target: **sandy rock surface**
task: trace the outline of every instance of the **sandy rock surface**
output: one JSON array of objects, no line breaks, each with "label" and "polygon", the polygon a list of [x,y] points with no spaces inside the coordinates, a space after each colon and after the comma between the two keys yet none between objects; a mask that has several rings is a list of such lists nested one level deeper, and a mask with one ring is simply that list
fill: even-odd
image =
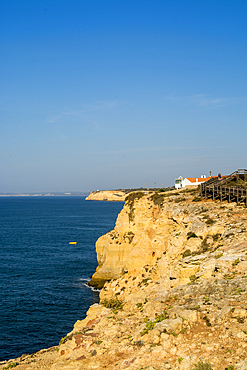
[{"label": "sandy rock surface", "polygon": [[32,354],[23,354],[21,357],[7,361],[0,362],[0,369],[8,369],[15,368],[19,370],[49,370],[56,359],[58,358],[59,354],[58,352],[59,350],[58,346],[57,346],[46,349],[43,349],[36,353]]}]

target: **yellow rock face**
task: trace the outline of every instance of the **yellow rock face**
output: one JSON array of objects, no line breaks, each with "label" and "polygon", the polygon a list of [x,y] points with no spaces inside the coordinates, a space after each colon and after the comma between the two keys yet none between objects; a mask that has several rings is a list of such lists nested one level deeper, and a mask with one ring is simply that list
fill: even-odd
[{"label": "yellow rock face", "polygon": [[[208,202],[207,206],[192,202],[193,195],[186,194],[186,202],[183,194],[175,191],[161,193],[134,192],[126,197],[125,206],[118,216],[114,230],[100,237],[96,243],[96,249],[98,261],[98,267],[89,284],[102,287],[106,281],[124,276],[138,276],[142,268],[147,265],[152,266],[156,265],[158,276],[173,280],[173,286],[184,283],[188,283],[190,278],[198,272],[198,263],[189,266],[178,264],[182,258],[212,251],[219,246],[219,235],[223,235],[226,230],[226,211],[218,205],[219,213],[214,220],[210,219],[211,208],[215,210],[216,205]],[[202,274],[206,278],[211,277],[216,265],[208,263]],[[233,207],[227,204],[224,208]]]},{"label": "yellow rock face", "polygon": [[173,228],[166,215],[162,218],[158,218],[159,212],[158,206],[154,207],[150,207],[150,201],[146,195],[141,198],[136,200],[132,205],[127,201],[125,206],[118,216],[114,230],[106,234],[99,238],[96,244],[96,250],[99,265],[96,272],[93,276],[92,283],[99,281],[109,280],[118,277],[127,272],[136,275],[142,266],[152,263],[165,252],[167,248],[169,235]]},{"label": "yellow rock face", "polygon": [[[96,244],[96,249],[98,261],[98,267],[92,278],[91,284],[101,286],[104,281],[117,278],[127,272],[136,277],[142,267],[146,265],[151,265],[164,254],[168,252],[174,260],[184,248],[184,241],[187,241],[185,227],[182,222],[182,219],[178,222],[172,218],[169,205],[163,208],[153,202],[152,194],[144,194],[139,192],[127,197],[125,206],[118,216],[115,229],[99,238]],[[175,233],[184,234],[183,238],[174,238]],[[165,274],[164,267],[161,266],[161,272]]]}]

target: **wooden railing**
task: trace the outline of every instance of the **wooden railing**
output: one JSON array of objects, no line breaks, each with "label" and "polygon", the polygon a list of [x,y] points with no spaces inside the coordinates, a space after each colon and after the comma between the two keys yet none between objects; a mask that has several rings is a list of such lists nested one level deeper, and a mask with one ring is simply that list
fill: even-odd
[{"label": "wooden railing", "polygon": [[227,185],[231,182],[239,179],[247,181],[247,169],[239,169],[228,176],[223,178],[224,179],[213,178],[202,184],[201,185],[201,198],[212,198],[213,200],[218,199],[221,201],[224,200],[228,200],[228,202],[235,201],[239,204],[240,202],[244,202],[247,206],[247,186]]}]

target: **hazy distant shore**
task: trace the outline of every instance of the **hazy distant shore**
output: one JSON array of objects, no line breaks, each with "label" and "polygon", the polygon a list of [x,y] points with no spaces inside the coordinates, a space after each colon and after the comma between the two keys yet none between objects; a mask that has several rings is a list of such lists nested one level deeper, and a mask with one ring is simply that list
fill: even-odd
[{"label": "hazy distant shore", "polygon": [[18,196],[22,197],[35,196],[88,196],[89,194],[89,192],[47,192],[43,193],[0,193],[0,197],[14,197]]}]

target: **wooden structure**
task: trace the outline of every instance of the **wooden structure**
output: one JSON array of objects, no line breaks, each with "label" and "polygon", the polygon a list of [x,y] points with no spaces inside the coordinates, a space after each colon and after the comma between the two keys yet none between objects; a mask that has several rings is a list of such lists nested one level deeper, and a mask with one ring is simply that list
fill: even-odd
[{"label": "wooden structure", "polygon": [[[218,199],[221,201],[224,200],[228,200],[229,203],[234,201],[238,204],[243,201],[247,207],[247,170],[245,169],[239,169],[228,176],[223,178],[224,179],[213,178],[201,184],[201,198],[212,198],[213,200]],[[240,182],[246,182],[246,184],[242,184],[238,185],[238,180],[243,180]],[[235,181],[236,185],[233,185]]]}]

